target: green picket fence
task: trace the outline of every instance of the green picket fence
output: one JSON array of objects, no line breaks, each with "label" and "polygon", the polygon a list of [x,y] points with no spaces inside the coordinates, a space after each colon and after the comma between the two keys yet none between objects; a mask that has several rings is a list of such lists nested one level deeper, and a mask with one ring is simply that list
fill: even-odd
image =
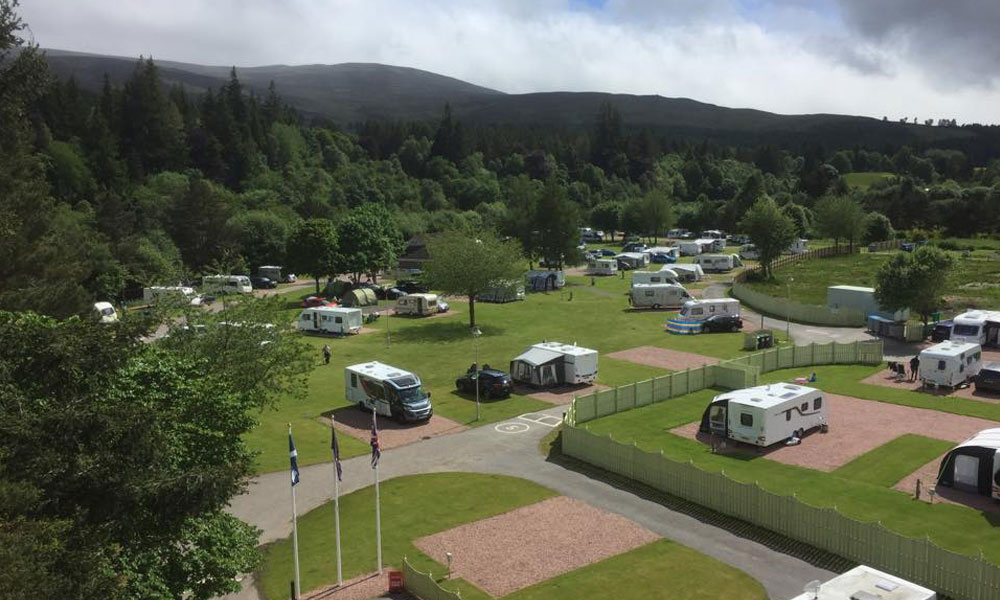
[{"label": "green picket fence", "polygon": [[660,453],[646,452],[632,445],[616,442],[609,436],[600,436],[566,422],[562,431],[562,453],[659,490],[862,564],[870,565],[938,591],[957,600],[994,600],[1000,597],[1000,569],[981,556],[976,558],[955,553],[937,546],[928,538],[908,538],[892,532],[876,522],[862,522],[844,515],[834,508],[820,508],[809,505],[794,496],[779,495],[763,489],[758,484],[735,481],[722,473],[704,471],[690,462],[673,461]]},{"label": "green picket fence", "polygon": [[460,594],[456,591],[450,591],[443,588],[435,581],[431,574],[424,574],[413,567],[404,556],[403,563],[403,581],[405,589],[411,594],[422,600],[461,600]]}]

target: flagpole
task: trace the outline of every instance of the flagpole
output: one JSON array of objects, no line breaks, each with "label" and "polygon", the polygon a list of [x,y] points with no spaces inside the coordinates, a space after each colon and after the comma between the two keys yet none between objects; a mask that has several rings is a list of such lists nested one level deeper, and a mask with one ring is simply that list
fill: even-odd
[{"label": "flagpole", "polygon": [[[295,579],[295,598],[297,599],[301,593],[299,557],[297,534],[297,515],[296,504],[295,483],[293,481],[291,488],[293,526],[293,534],[292,538],[293,542],[294,569]],[[291,441],[292,430],[290,422],[289,425],[289,438]]]},{"label": "flagpole", "polygon": [[[379,478],[378,469],[378,465],[380,461],[376,461],[374,465],[375,498],[376,534],[377,566],[377,573],[382,575],[382,551],[381,528],[380,505]],[[376,421],[376,411],[373,406],[373,428]]]},{"label": "flagpole", "polygon": [[[337,580],[338,586],[342,585],[342,568],[341,545],[340,519],[339,506],[339,485],[340,479],[338,466],[338,458],[334,450],[334,458],[333,469],[335,493],[334,492],[335,510],[335,525],[336,545],[337,567]],[[331,412],[331,435],[335,436],[334,424],[335,422],[334,416]]]}]

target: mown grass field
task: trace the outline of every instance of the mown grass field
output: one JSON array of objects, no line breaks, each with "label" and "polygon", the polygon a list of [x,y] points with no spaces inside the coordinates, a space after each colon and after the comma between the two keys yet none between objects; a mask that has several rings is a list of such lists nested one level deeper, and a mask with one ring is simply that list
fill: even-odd
[{"label": "mown grass field", "polygon": [[875,183],[887,180],[895,177],[895,174],[887,172],[856,172],[844,174],[844,178],[850,188],[865,190]]},{"label": "mown grass field", "polygon": [[[919,440],[906,436],[876,449],[831,473],[788,465],[760,457],[714,455],[706,445],[669,433],[675,427],[698,420],[711,397],[721,392],[714,390],[703,391],[589,422],[583,425],[594,433],[610,435],[617,441],[636,444],[645,450],[660,451],[673,460],[691,461],[705,470],[722,471],[738,481],[757,482],[765,489],[783,495],[794,493],[802,500],[814,506],[835,506],[844,514],[862,521],[879,521],[892,530],[910,537],[929,535],[936,543],[957,552],[975,556],[981,549],[992,562],[1000,563],[1000,536],[996,536],[996,527],[1000,525],[1000,515],[981,513],[964,506],[915,502],[906,494],[890,489],[891,485],[947,449],[951,444],[937,440]],[[909,406],[939,410],[1000,421],[1000,405],[959,398],[930,396],[857,383],[882,367],[840,365],[782,370],[763,375],[761,383],[784,381],[815,371],[819,379],[814,385],[826,391]]]}]

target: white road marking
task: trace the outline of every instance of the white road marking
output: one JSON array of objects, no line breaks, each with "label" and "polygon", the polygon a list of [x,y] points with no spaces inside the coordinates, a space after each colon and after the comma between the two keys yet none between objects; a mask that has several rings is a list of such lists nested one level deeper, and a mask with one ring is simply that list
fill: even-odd
[{"label": "white road marking", "polygon": [[509,422],[507,423],[502,423],[495,426],[495,430],[502,433],[522,433],[529,430],[530,426],[523,423]]},{"label": "white road marking", "polygon": [[519,418],[533,423],[537,423],[552,428],[556,427],[563,421],[558,417],[536,413],[526,413],[519,416]]}]

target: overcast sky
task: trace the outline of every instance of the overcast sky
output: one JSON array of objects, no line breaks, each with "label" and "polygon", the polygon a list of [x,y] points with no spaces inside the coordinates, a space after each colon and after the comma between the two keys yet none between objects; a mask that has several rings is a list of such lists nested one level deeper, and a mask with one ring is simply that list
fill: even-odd
[{"label": "overcast sky", "polygon": [[955,118],[960,122],[1000,123],[1000,0],[217,0],[22,0],[21,13],[36,41],[42,47],[210,64],[243,66],[354,62],[377,62],[429,70],[510,93],[563,90],[613,92],[684,97],[731,107],[750,107],[782,113],[832,112],[880,117]]}]

